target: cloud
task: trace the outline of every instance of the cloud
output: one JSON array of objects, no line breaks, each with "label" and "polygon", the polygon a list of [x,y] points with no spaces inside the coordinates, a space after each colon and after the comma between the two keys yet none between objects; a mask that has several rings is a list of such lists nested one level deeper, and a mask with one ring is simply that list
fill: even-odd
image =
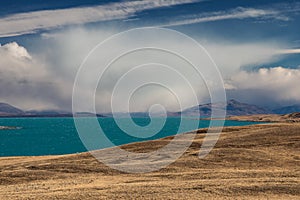
[{"label": "cloud", "polygon": [[[222,40],[215,38],[202,38],[201,36],[193,38],[206,49],[218,66],[225,77],[229,76],[238,71],[241,67],[250,66],[254,66],[271,63],[277,60],[285,49],[283,49],[286,45],[277,41],[247,42],[240,43]],[[73,74],[74,66],[78,66],[91,49],[110,36],[119,32],[118,30],[114,30],[92,29],[94,30],[79,28],[74,28],[65,31],[43,34],[45,40],[50,40],[53,46],[48,47],[57,49],[53,52],[56,58],[50,57],[51,60],[57,60],[61,61],[62,68],[65,69],[67,74]],[[190,47],[183,42],[179,48],[189,51]],[[176,38],[174,40],[174,44],[167,44],[167,46],[173,46],[177,44]],[[111,49],[117,48],[122,44],[116,44]]]},{"label": "cloud", "polygon": [[[204,1],[204,0],[154,0],[144,0],[140,1],[136,0],[135,1],[131,1],[112,3],[97,6],[50,10],[35,11],[24,13],[20,13],[0,18],[0,37],[6,37],[34,33],[40,30],[51,30],[70,25],[79,25],[94,22],[99,22],[122,19],[126,21],[131,17],[136,17],[128,20],[138,20],[138,13],[145,10],[155,9],[163,7],[199,2]],[[269,19],[274,20],[287,21],[291,18],[285,14],[295,13],[299,11],[300,4],[295,3],[294,7],[286,6],[267,8],[238,7],[226,10],[179,16],[170,18],[170,22],[162,24],[156,21],[155,21],[153,26],[160,27],[165,27],[190,24],[235,19],[261,19],[265,20]]]},{"label": "cloud", "polygon": [[278,51],[278,54],[299,54],[300,53],[300,49],[286,49]]},{"label": "cloud", "polygon": [[300,78],[300,68],[296,69],[290,69],[279,66],[280,67],[268,68],[262,68],[257,71],[242,71],[232,76],[230,80],[227,81],[229,96],[244,100],[248,102],[254,103],[262,105],[276,106],[278,104],[285,104],[300,103],[300,92],[299,88]]},{"label": "cloud", "polygon": [[177,19],[173,21],[169,22],[171,23],[160,25],[165,27],[170,26],[174,26],[190,24],[199,23],[218,21],[224,20],[235,19],[259,18],[264,19],[272,19],[284,21],[288,21],[289,19],[290,18],[284,15],[284,11],[281,10],[281,11],[273,9],[263,9],[249,8],[240,7],[225,11],[211,12],[204,13],[197,15],[192,15],[183,17],[186,19]]},{"label": "cloud", "polygon": [[132,1],[124,2],[112,3],[105,5],[89,7],[74,8],[64,9],[50,10],[36,11],[11,15],[0,19],[0,37],[14,36],[23,34],[34,33],[39,30],[44,30],[53,29],[68,25],[75,25],[96,22],[106,21],[118,19],[126,19],[129,17],[134,16],[135,13],[145,10],[169,6],[196,2],[198,1],[192,0],[143,0],[141,1]]},{"label": "cloud", "polygon": [[3,46],[2,47],[0,43],[0,47],[1,51],[5,52],[9,55],[13,56],[18,59],[27,59],[31,60],[32,58],[24,47],[20,46],[15,42],[11,42],[13,43],[9,43]]},{"label": "cloud", "polygon": [[251,42],[238,43],[232,42],[216,41],[212,39],[208,42],[207,41],[201,42],[200,38],[200,43],[205,47],[212,57],[220,69],[224,77],[224,78],[228,78],[233,74],[238,72],[241,69],[245,67],[253,67],[274,62],[280,59],[282,55],[278,52],[286,45],[271,41],[257,42]]},{"label": "cloud", "polygon": [[[44,40],[53,44],[49,47],[49,51],[45,49],[47,56],[49,65],[58,77],[71,85],[73,81],[79,66],[91,49],[111,35],[119,31],[116,30],[92,30],[76,28],[65,31],[61,31],[51,34],[44,35]],[[273,41],[236,43],[228,41],[221,41],[214,38],[195,38],[209,53],[218,66],[224,78],[228,78],[237,73],[245,66],[254,66],[272,63],[278,59],[278,52],[283,45]],[[158,62],[163,63],[167,60],[169,65],[182,70],[190,68],[176,59],[162,54],[157,55],[153,52],[144,52],[131,57],[129,56],[107,73],[109,78],[105,80],[105,88],[98,92],[98,105],[99,111],[109,111],[110,104],[109,97],[115,80],[128,70],[131,65],[143,64],[151,62]],[[165,91],[156,89],[154,94],[149,89],[149,93],[142,95],[146,98],[137,97],[137,99],[143,99],[143,103],[136,102],[136,111],[144,111],[150,105],[157,102],[158,97],[163,97],[164,102],[169,102],[168,108],[173,109],[176,107],[172,105],[174,102],[173,97],[164,93]],[[195,87],[199,88],[197,91],[201,102],[207,101],[208,97],[207,91],[201,79],[194,79],[191,81]],[[115,49],[126,47],[132,38],[124,38],[118,43],[112,44],[109,48],[105,49],[106,53],[113,53]],[[90,81],[87,75],[86,79],[82,84],[81,93],[82,91],[82,102],[85,102],[84,97],[91,94]],[[168,78],[173,84],[182,94],[185,92],[180,82],[176,81],[175,77],[169,76]],[[162,38],[157,39],[157,36],[155,42],[165,43],[166,47],[173,47],[177,45],[176,38],[173,38],[174,41],[168,43]],[[187,52],[191,51],[191,46],[183,41],[181,41],[179,48]],[[142,77],[147,76],[142,73],[136,77]],[[210,64],[203,62],[203,66]],[[168,37],[169,41],[172,40],[171,36]],[[191,106],[188,101],[186,105]],[[196,51],[194,56],[198,56]],[[52,52],[51,49],[57,49]],[[94,68],[99,66],[95,64]],[[101,58],[101,54],[97,57]],[[119,106],[121,111],[122,106]]]},{"label": "cloud", "polygon": [[[28,52],[25,48],[13,42],[0,47],[0,71],[1,75],[0,82],[0,101],[5,101],[26,109],[64,109],[71,110],[73,82],[80,65],[91,49],[111,35],[117,32],[112,30],[92,30],[76,28],[45,35],[42,39],[32,44],[34,48],[40,50],[35,52]],[[208,39],[197,38],[197,41],[206,49],[218,66],[224,78],[231,80],[226,82],[226,87],[230,93],[236,95],[240,100],[243,91],[254,90],[253,97],[258,89],[271,88],[266,83],[262,84],[266,78],[262,76],[262,72],[251,74],[242,70],[244,66],[256,66],[271,63],[277,60],[280,47],[284,45],[266,41],[258,43],[239,43],[219,41],[214,38]],[[97,111],[102,112],[110,112],[110,95],[117,80],[132,67],[139,64],[152,63],[162,63],[167,64],[187,76],[195,90],[200,103],[206,103],[209,99],[208,91],[201,77],[195,76],[189,65],[176,57],[161,52],[143,51],[126,56],[113,65],[106,73],[96,93]],[[138,91],[132,105],[133,111],[146,111],[152,104],[161,103],[169,110],[175,111],[178,107],[173,95],[162,88],[152,87],[146,87]],[[135,77],[145,79],[152,74],[153,79],[167,80],[178,93],[185,98],[183,108],[195,105],[189,100],[190,93],[175,74],[167,74],[163,71],[159,73],[151,71],[147,72],[140,71]],[[154,43],[165,44],[166,48],[181,49],[182,51],[193,52],[193,56],[201,58],[198,53],[191,51],[191,45],[183,41],[179,45],[176,38],[169,36],[168,40],[152,36],[148,39],[155,39]],[[82,81],[79,88],[83,111],[92,111],[88,109],[91,105],[86,105],[86,96],[93,94],[90,76],[93,72]],[[125,37],[121,41],[112,44],[103,51],[112,55],[115,50],[129,46],[133,38]],[[102,56],[100,52],[91,66],[92,71],[105,66],[98,66]],[[124,112],[124,98],[120,96],[117,109]],[[121,84],[121,94],[126,95],[126,84]],[[257,84],[257,88],[248,86],[254,79]],[[203,60],[202,67],[206,68],[210,64]],[[247,84],[243,85],[243,79],[248,80]],[[256,81],[255,76],[262,82]],[[137,36],[133,36],[136,42]],[[270,103],[275,101],[271,98]],[[156,67],[152,65],[149,69]],[[287,95],[291,99],[296,99]],[[273,71],[270,76],[274,75]]]},{"label": "cloud", "polygon": [[19,106],[24,109],[34,109],[57,108],[57,105],[66,105],[63,93],[60,89],[60,80],[55,79],[49,70],[48,72],[47,66],[28,53],[28,51],[23,47],[14,42],[0,46],[0,95],[0,101],[4,101]]}]

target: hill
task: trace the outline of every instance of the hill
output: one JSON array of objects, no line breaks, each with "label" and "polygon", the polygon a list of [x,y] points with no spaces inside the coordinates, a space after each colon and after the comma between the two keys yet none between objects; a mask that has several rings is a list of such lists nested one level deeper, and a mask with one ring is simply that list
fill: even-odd
[{"label": "hill", "polygon": [[300,112],[300,104],[296,104],[298,105],[295,105],[283,107],[273,110],[274,113],[279,114],[287,114],[291,113]]},{"label": "hill", "polygon": [[[259,106],[240,102],[232,99],[228,101],[225,105],[221,103],[213,104],[204,104],[196,106],[186,109],[181,112],[168,112],[167,115],[176,117],[180,116],[197,117],[200,110],[200,116],[205,117],[211,117],[212,108],[219,109],[222,107],[226,106],[227,110],[227,116],[244,116],[248,115],[269,114],[287,114],[296,112],[300,112],[300,105],[296,105],[284,107],[273,110],[266,109]],[[71,117],[73,116],[72,112],[65,111],[61,110],[34,110],[24,111],[14,106],[10,105],[6,103],[0,103],[0,117]],[[137,112],[131,113],[131,117],[149,117],[149,114],[145,112]],[[96,115],[99,117],[112,117],[112,113],[101,113]],[[82,112],[77,114],[77,116],[94,116],[94,114],[86,112]],[[127,113],[116,113],[116,116],[121,117],[127,116]],[[157,116],[162,116],[158,112]]]},{"label": "hill", "polygon": [[[134,174],[122,173],[112,169],[99,162],[88,153],[59,156],[17,157],[6,157],[0,158],[0,199],[138,199],[264,199],[299,199],[300,195],[299,148],[299,137],[300,123],[278,123],[276,124],[256,125],[240,127],[226,127],[212,152],[203,159],[198,159],[199,149],[203,140],[203,133],[206,129],[199,130],[193,143],[185,153],[175,162],[169,166],[158,171],[145,174]],[[169,143],[172,137],[162,139],[125,145],[121,147],[132,152],[151,152]],[[123,159],[118,159],[115,165],[137,165],[142,162],[134,159],[131,163],[126,163]],[[168,159],[170,155],[166,152],[153,159],[153,163],[162,162],[161,158]],[[112,149],[105,149],[108,157],[113,156]]]},{"label": "hill", "polygon": [[255,105],[254,105],[243,103],[237,101],[232,99],[228,101],[226,105],[222,104],[207,104],[201,105],[186,109],[181,113],[185,116],[197,116],[199,111],[200,111],[201,116],[203,116],[207,117],[211,116],[212,108],[213,107],[217,109],[226,106],[227,110],[227,116],[236,116],[245,115],[264,114],[270,114],[273,112],[269,110]]},{"label": "hill", "polygon": [[226,119],[230,120],[243,121],[247,121],[266,122],[300,122],[300,113],[292,113],[290,114],[286,114],[282,115],[276,114],[264,114],[254,115],[236,116],[231,116]]},{"label": "hill", "polygon": [[0,103],[0,116],[13,116],[24,115],[25,113],[24,111],[20,109],[6,103]]}]

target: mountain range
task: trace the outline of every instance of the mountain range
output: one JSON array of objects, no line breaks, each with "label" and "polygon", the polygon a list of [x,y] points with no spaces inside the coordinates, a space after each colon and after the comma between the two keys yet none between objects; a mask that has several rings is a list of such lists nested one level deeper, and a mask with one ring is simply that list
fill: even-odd
[{"label": "mountain range", "polygon": [[223,104],[225,103],[213,104],[204,104],[189,108],[180,113],[184,116],[198,116],[200,111],[200,116],[205,116],[203,117],[211,116],[212,112],[212,108],[216,109],[217,110],[221,108],[225,108],[226,106],[226,112],[227,116],[237,116],[244,115],[265,114],[273,114],[275,113],[271,110],[267,109],[254,105],[243,103],[237,101],[232,99],[228,101],[226,105]]},{"label": "mountain range", "polygon": [[[213,108],[224,107],[226,106],[227,110],[227,116],[239,116],[243,115],[266,114],[287,114],[296,112],[300,112],[300,104],[291,106],[277,108],[272,110],[255,105],[240,102],[232,99],[227,102],[226,105],[222,104],[204,104],[196,106],[186,109],[181,112],[167,112],[168,116],[181,116],[179,115],[185,116],[198,117],[200,111],[200,115],[205,117],[210,116]],[[6,103],[0,103],[0,117],[72,117],[73,115],[71,112],[58,110],[46,110],[38,111],[36,110],[24,111],[16,107]],[[133,117],[147,117],[149,113],[137,112],[129,114]],[[77,112],[77,116],[93,116],[94,114],[86,112],[78,113]],[[97,114],[98,117],[110,117],[113,115],[110,113],[105,113],[101,114]],[[116,116],[124,116],[124,113],[120,113]]]},{"label": "mountain range", "polygon": [[279,108],[272,111],[277,114],[282,114],[295,113],[300,111],[300,104],[296,105],[295,105]]},{"label": "mountain range", "polygon": [[0,116],[4,116],[17,115],[24,115],[25,113],[24,111],[20,109],[10,105],[6,103],[0,103]]}]

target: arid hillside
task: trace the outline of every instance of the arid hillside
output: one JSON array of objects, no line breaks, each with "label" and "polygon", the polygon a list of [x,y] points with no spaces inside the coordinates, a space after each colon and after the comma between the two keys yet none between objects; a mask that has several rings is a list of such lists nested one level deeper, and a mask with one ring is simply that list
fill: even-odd
[{"label": "arid hillside", "polygon": [[233,116],[226,118],[230,120],[247,121],[266,122],[300,122],[300,113],[297,112],[295,113],[281,115],[277,114],[265,114],[253,115],[237,116]]},{"label": "arid hillside", "polygon": [[[274,123],[276,124],[256,125],[241,127],[229,127],[225,128],[217,144],[211,153],[203,159],[199,159],[198,154],[203,138],[203,133],[206,129],[199,130],[196,139],[186,153],[174,163],[167,167],[158,171],[144,174],[129,174],[113,170],[96,160],[88,153],[62,156],[20,157],[0,158],[0,199],[300,199],[300,123]],[[168,143],[171,137],[159,140],[127,145],[121,148],[139,152],[156,149]]]}]

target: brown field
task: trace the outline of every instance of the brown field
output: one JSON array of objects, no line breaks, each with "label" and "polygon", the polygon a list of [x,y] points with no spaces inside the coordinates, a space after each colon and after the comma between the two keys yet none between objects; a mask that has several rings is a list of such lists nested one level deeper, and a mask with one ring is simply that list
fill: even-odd
[{"label": "brown field", "polygon": [[300,122],[300,113],[293,113],[289,114],[282,115],[276,114],[265,114],[253,115],[237,116],[233,116],[226,118],[230,120],[247,121],[266,122]]},{"label": "brown field", "polygon": [[[192,145],[184,155],[174,163],[167,167],[158,171],[144,174],[129,174],[113,170],[100,163],[87,153],[74,155],[31,157],[18,157],[0,158],[0,199],[300,199],[300,123],[273,123],[275,124],[256,125],[241,127],[229,127],[225,128],[217,144],[211,153],[203,159],[197,158],[203,137],[204,130],[200,130]],[[158,148],[167,143],[172,138],[167,138],[159,140],[127,145],[122,147],[131,151],[147,151]]]}]

